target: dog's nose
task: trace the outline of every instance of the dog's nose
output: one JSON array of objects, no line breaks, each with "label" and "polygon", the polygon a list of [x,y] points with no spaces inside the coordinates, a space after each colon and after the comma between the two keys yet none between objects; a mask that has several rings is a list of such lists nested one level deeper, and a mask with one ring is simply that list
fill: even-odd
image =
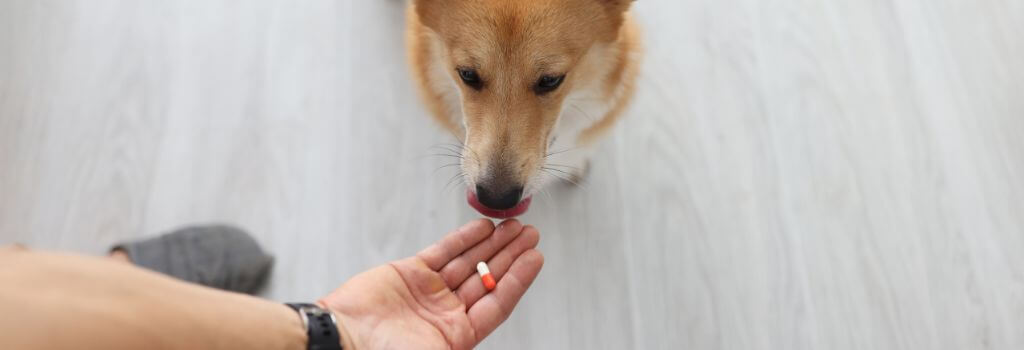
[{"label": "dog's nose", "polygon": [[519,203],[523,192],[523,187],[515,187],[507,188],[502,191],[492,191],[485,187],[477,184],[476,189],[477,195],[479,202],[490,209],[501,210],[505,210],[513,208]]}]

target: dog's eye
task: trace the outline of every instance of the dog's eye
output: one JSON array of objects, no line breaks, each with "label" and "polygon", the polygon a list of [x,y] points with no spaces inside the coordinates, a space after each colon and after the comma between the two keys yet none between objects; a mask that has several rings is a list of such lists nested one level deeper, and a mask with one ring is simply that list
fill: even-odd
[{"label": "dog's eye", "polygon": [[558,88],[564,79],[565,75],[564,74],[559,76],[542,76],[537,82],[534,88],[535,94],[542,95],[547,93],[553,91]]},{"label": "dog's eye", "polygon": [[468,68],[457,68],[457,71],[461,79],[466,85],[471,87],[476,90],[482,89],[483,83],[476,71],[476,70]]}]

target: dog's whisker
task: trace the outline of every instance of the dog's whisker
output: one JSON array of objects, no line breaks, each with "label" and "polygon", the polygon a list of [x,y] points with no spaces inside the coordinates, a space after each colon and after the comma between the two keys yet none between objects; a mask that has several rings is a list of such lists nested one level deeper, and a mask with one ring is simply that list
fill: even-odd
[{"label": "dog's whisker", "polygon": [[571,182],[573,182],[569,179],[564,177],[557,174],[553,173],[549,171],[551,169],[542,168],[541,170],[549,175],[561,180]]},{"label": "dog's whisker", "polygon": [[[427,148],[435,153],[429,153],[424,155],[418,158],[420,159],[432,156],[447,157],[451,157],[461,159],[465,158],[461,152],[460,146],[445,144],[436,144]],[[444,146],[451,146],[454,148],[449,148]]]},{"label": "dog's whisker", "polygon": [[577,150],[582,148],[580,147],[570,147],[570,148],[557,151],[550,152],[545,155],[545,158],[555,155],[567,152]]},{"label": "dog's whisker", "polygon": [[571,173],[559,169],[544,167],[541,168],[544,170],[555,171],[571,176],[576,176]]},{"label": "dog's whisker", "polygon": [[553,163],[547,163],[543,166],[550,166],[566,168],[574,170],[580,170],[581,168],[573,166],[559,164]]},{"label": "dog's whisker", "polygon": [[456,154],[436,153],[432,154],[428,154],[427,156],[446,157],[448,157],[462,159],[464,158],[464,156]]},{"label": "dog's whisker", "polygon": [[452,157],[451,158],[463,159],[463,156],[458,155],[444,154],[431,154],[426,156]]},{"label": "dog's whisker", "polygon": [[443,153],[457,155],[461,155],[461,150],[457,149],[448,148],[440,146],[434,146],[429,148],[429,149],[442,152]]},{"label": "dog's whisker", "polygon": [[573,108],[585,116],[587,120],[588,120],[592,123],[596,123],[597,121],[596,119],[591,116],[582,109],[576,105],[572,103],[569,103],[569,106]]},{"label": "dog's whisker", "polygon": [[435,150],[435,153],[439,153],[447,155],[457,156],[461,157],[462,155],[461,153],[449,150]]},{"label": "dog's whisker", "polygon": [[459,172],[449,179],[445,186],[443,187],[442,192],[443,195],[447,195],[449,187],[450,186],[458,179],[463,179],[465,175],[465,173],[463,172]]},{"label": "dog's whisker", "polygon": [[436,143],[438,144],[433,144],[431,147],[451,146],[458,147],[456,148],[461,148],[461,146],[460,144],[450,143]]},{"label": "dog's whisker", "polygon": [[541,168],[544,172],[554,177],[568,182],[585,191],[587,191],[587,188],[576,181],[575,181],[571,179],[572,175],[563,171],[563,173],[571,175],[569,176],[571,177],[566,177],[560,176],[554,173],[551,173],[550,170],[554,170],[558,171],[557,169],[543,168]]},{"label": "dog's whisker", "polygon": [[453,163],[449,164],[446,164],[439,167],[434,170],[432,174],[436,174],[439,170],[450,167],[454,166],[458,166],[462,164],[460,163]]},{"label": "dog's whisker", "polygon": [[469,151],[470,155],[471,155],[472,159],[478,163],[480,158],[478,154],[477,154],[475,150],[467,145],[463,145],[464,149]]},{"label": "dog's whisker", "polygon": [[540,192],[541,193],[548,199],[550,203],[555,203],[554,199],[546,189],[541,189]]},{"label": "dog's whisker", "polygon": [[447,151],[455,152],[457,153],[462,151],[464,147],[460,145],[452,144],[439,144],[429,147],[432,149],[439,149]]},{"label": "dog's whisker", "polygon": [[462,159],[462,157],[457,155],[443,154],[423,154],[412,159],[417,160],[421,160],[426,158],[437,157],[448,157]]}]

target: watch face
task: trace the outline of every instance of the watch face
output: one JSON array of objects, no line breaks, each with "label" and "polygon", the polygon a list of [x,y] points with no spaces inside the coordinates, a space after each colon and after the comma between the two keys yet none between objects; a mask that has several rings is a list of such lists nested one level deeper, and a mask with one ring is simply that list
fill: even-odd
[{"label": "watch face", "polygon": [[326,315],[330,317],[331,321],[336,323],[336,319],[333,314],[328,311],[324,309],[314,305],[315,306],[306,306],[302,307],[300,311],[309,315],[309,317],[320,317]]}]

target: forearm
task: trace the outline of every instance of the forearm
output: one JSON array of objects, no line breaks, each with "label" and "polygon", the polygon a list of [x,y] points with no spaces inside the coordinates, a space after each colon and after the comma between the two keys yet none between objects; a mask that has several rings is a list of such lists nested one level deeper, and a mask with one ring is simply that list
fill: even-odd
[{"label": "forearm", "polygon": [[38,252],[0,252],[0,308],[4,314],[0,319],[0,349],[66,348],[138,349],[142,348],[237,349],[306,349],[306,339],[300,319],[295,312],[284,305],[240,294],[221,291],[183,282],[109,259]]}]

